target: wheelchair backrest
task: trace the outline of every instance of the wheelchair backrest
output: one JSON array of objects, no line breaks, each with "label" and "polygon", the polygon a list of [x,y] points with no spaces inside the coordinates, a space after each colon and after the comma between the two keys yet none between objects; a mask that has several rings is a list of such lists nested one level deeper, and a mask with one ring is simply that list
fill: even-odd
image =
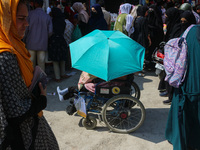
[{"label": "wheelchair backrest", "polygon": [[117,95],[122,94],[130,94],[131,88],[130,84],[129,84],[125,81],[112,81],[108,82],[105,82],[101,83],[96,86],[96,96],[101,97],[110,98]]}]

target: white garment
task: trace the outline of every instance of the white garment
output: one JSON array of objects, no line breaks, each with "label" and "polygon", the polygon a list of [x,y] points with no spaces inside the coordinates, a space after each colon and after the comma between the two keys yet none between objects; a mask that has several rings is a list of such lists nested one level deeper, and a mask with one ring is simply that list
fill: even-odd
[{"label": "white garment", "polygon": [[130,14],[131,8],[132,10],[132,5],[128,3],[126,3],[121,5],[120,6],[120,12],[123,13]]},{"label": "white garment", "polygon": [[127,3],[120,5],[120,7],[119,11],[122,15],[123,13],[128,14],[126,17],[126,27],[125,28],[128,33],[128,37],[129,36],[134,32],[134,27],[132,26],[134,18],[134,17],[130,15],[130,13],[132,9],[133,6],[131,4]]},{"label": "white garment", "polygon": [[129,13],[126,17],[126,28],[125,28],[128,33],[129,38],[130,36],[134,31],[134,27],[131,25],[133,25],[133,21],[134,19]]},{"label": "white garment", "polygon": [[138,6],[133,6],[132,10],[131,11],[130,15],[134,17],[132,18],[136,18],[137,16],[137,10]]},{"label": "white garment", "polygon": [[47,13],[48,15],[51,11],[51,8],[49,7],[47,7]]}]

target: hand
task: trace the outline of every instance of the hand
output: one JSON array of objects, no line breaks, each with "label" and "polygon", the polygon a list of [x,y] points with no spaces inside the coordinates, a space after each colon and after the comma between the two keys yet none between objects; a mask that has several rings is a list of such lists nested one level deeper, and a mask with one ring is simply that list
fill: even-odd
[{"label": "hand", "polygon": [[40,95],[42,95],[46,96],[46,86],[44,89],[41,82],[39,82],[39,86],[41,93]]}]

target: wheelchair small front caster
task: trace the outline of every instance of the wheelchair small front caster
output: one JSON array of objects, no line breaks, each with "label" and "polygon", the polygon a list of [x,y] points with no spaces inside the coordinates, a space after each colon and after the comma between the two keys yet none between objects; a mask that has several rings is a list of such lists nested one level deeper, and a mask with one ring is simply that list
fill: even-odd
[{"label": "wheelchair small front caster", "polygon": [[97,124],[97,121],[95,117],[91,116],[86,116],[88,117],[84,118],[83,117],[82,124],[86,129],[90,130],[95,128]]}]

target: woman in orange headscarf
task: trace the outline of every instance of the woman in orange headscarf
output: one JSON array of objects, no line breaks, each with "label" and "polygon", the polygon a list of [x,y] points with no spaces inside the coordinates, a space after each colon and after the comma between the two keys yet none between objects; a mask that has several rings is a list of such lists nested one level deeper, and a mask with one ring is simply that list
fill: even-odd
[{"label": "woman in orange headscarf", "polygon": [[51,149],[55,150],[59,149],[56,139],[54,135],[47,122],[43,116],[37,117],[39,112],[46,107],[47,100],[46,97],[46,91],[39,83],[41,94],[39,98],[32,101],[28,88],[31,84],[33,76],[33,68],[32,63],[30,60],[30,55],[21,39],[23,38],[28,23],[25,18],[28,16],[28,12],[26,4],[24,0],[1,0],[0,3],[0,117],[1,115],[0,124],[0,149],[6,149],[9,147],[13,150],[36,149]]}]

